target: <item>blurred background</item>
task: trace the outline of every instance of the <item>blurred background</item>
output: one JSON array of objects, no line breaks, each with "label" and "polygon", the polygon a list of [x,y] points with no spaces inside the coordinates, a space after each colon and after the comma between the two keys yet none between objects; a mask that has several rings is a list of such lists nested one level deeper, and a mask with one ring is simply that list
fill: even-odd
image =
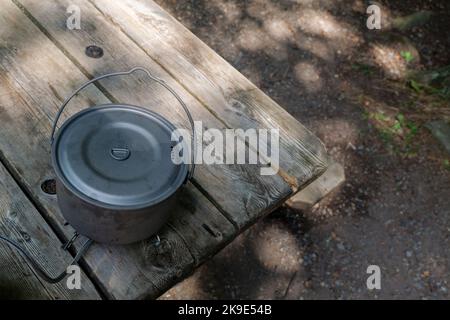
[{"label": "blurred background", "polygon": [[[375,2],[381,9],[381,30],[369,30],[365,24],[369,16],[366,11],[372,1],[350,0],[156,0],[159,4],[323,140],[332,158],[345,167],[346,182],[310,209],[302,210],[286,205],[249,229],[186,280],[163,295],[162,299],[194,299],[208,298],[257,299],[450,298],[450,131],[448,122],[450,118],[450,2],[443,0],[424,1],[408,0]],[[382,290],[366,290],[367,267],[372,264],[380,266]]]}]

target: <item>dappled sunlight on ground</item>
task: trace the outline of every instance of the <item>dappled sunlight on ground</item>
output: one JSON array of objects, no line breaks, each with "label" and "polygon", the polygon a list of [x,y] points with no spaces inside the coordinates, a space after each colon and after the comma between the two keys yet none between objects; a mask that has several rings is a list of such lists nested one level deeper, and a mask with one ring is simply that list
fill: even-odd
[{"label": "dappled sunlight on ground", "polygon": [[317,128],[316,133],[319,137],[327,137],[327,143],[331,148],[336,147],[346,148],[357,145],[359,141],[359,135],[360,133],[357,125],[350,120],[342,119],[323,119],[317,123],[315,127]]},{"label": "dappled sunlight on ground", "polygon": [[[427,120],[448,116],[448,102],[433,95],[427,95],[420,87],[412,88],[407,77],[409,71],[442,67],[450,64],[448,35],[450,3],[443,1],[380,1],[383,30],[367,30],[367,2],[360,0],[296,0],[202,1],[156,0],[165,8],[323,141],[333,159],[345,166],[347,182],[310,210],[299,212],[285,206],[249,229],[187,280],[168,292],[164,298],[198,297],[227,298],[449,298],[450,283],[448,259],[449,207],[445,200],[450,192],[450,172],[442,164],[447,155],[423,126]],[[394,27],[395,18],[406,16],[421,10],[435,11],[435,18],[424,25],[401,32]],[[382,292],[369,292],[365,287],[366,269],[369,264],[380,264],[384,277]]]},{"label": "dappled sunlight on ground", "polygon": [[374,57],[375,62],[384,72],[388,74],[392,77],[396,79],[400,79],[406,77],[407,67],[406,62],[400,55],[398,51],[386,45],[376,44],[372,46],[371,51]]},{"label": "dappled sunlight on ground", "polygon": [[323,85],[318,70],[312,64],[304,62],[299,62],[294,68],[296,77],[298,81],[303,84],[304,88],[309,92],[315,92],[321,89]]},{"label": "dappled sunlight on ground", "polygon": [[290,274],[301,268],[300,260],[302,256],[301,250],[297,247],[296,243],[297,241],[294,235],[291,234],[288,228],[281,228],[277,225],[266,225],[255,238],[252,244],[254,248],[255,254],[261,265],[268,269],[278,273],[283,273]]},{"label": "dappled sunlight on ground", "polygon": [[296,42],[299,48],[308,52],[310,52],[315,56],[330,63],[334,59],[335,55],[334,49],[329,46],[327,41],[320,39],[315,39],[311,37],[298,37],[299,40]]},{"label": "dappled sunlight on ground", "polygon": [[322,37],[333,40],[341,40],[339,41],[354,40],[350,38],[357,38],[357,33],[351,30],[354,29],[347,24],[342,22],[338,22],[334,16],[325,11],[311,10],[302,10],[298,18],[297,22],[297,26],[303,31],[310,34]]}]

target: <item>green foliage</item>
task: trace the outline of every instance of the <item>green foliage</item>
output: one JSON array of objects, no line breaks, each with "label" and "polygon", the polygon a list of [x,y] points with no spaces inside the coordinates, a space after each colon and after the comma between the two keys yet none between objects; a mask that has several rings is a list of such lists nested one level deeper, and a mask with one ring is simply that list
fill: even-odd
[{"label": "green foliage", "polygon": [[444,160],[443,161],[443,165],[446,170],[450,171],[450,160],[446,159]]},{"label": "green foliage", "polygon": [[408,82],[409,86],[418,94],[425,94],[437,96],[442,99],[446,100],[450,100],[450,66],[446,66],[439,69],[430,71],[422,71],[413,73]]},{"label": "green foliage", "polygon": [[409,51],[401,51],[400,55],[402,56],[407,63],[412,62],[410,61],[414,60],[414,58],[413,54]]},{"label": "green foliage", "polygon": [[389,120],[389,116],[388,118],[383,112],[377,112],[373,114],[373,118],[376,120],[381,121],[385,121]]},{"label": "green foliage", "polygon": [[375,127],[379,130],[380,137],[388,149],[405,156],[414,156],[415,152],[413,146],[413,138],[418,134],[418,127],[416,123],[407,119],[402,113],[398,113],[395,117],[391,117],[382,112],[376,112],[372,113],[369,113],[369,119],[375,120]]},{"label": "green foliage", "polygon": [[414,80],[410,80],[409,85],[410,83],[411,88],[413,88],[417,93],[421,93],[422,91],[422,85]]}]

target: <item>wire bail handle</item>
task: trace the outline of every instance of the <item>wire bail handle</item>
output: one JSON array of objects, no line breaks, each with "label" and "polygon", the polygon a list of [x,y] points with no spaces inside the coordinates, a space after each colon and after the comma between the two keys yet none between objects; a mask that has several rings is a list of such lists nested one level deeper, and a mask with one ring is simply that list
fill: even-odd
[{"label": "wire bail handle", "polygon": [[191,129],[191,168],[187,179],[191,179],[193,176],[195,168],[195,150],[194,152],[195,144],[195,135],[194,122],[191,114],[188,108],[184,102],[180,97],[165,81],[154,76],[145,68],[141,67],[135,67],[130,70],[125,72],[118,72],[106,74],[96,77],[90,80],[85,83],[71,94],[62,104],[59,109],[54,120],[52,127],[50,142],[51,146],[53,143],[55,138],[55,134],[58,122],[64,110],[71,99],[75,96],[82,90],[89,85],[95,82],[109,77],[125,75],[129,75],[137,71],[141,71],[147,74],[148,77],[162,86],[172,94],[177,100],[183,108],[187,116],[190,123]]}]

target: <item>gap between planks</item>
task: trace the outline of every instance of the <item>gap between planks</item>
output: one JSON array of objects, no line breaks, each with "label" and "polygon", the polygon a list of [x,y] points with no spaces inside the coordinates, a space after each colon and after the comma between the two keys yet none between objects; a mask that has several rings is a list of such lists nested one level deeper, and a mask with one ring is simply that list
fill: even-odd
[{"label": "gap between planks", "polygon": [[[140,49],[142,53],[150,59],[163,70],[181,87],[188,93],[218,121],[226,128],[233,129],[226,122],[219,117],[217,113],[204,102],[194,91],[189,89],[181,80],[159,61],[149,54],[141,44],[128,34],[129,33],[107,15],[91,0],[87,0],[104,18],[107,21],[112,25],[117,28],[134,44]],[[89,79],[94,78],[94,75],[87,71],[75,57],[68,52],[60,42],[50,34],[46,28],[35,18],[19,0],[11,0],[31,21],[72,63]],[[279,167],[279,175],[291,188],[293,192],[299,187],[295,182],[296,178],[290,176]],[[104,87],[98,82],[92,84],[108,98],[113,103],[118,103],[117,99]],[[214,203],[215,206],[223,213],[225,211],[217,201],[214,201],[213,197],[202,187],[201,191],[207,199]],[[270,160],[261,155],[258,149],[250,145],[248,141],[244,139],[245,146],[255,153],[258,157],[262,157],[265,163],[270,163]],[[241,91],[244,93],[258,90],[257,88],[249,88]],[[228,214],[225,214],[226,219],[230,219]],[[236,222],[230,221],[232,223]]]},{"label": "gap between planks", "polygon": [[[36,18],[17,0],[11,0],[22,12],[67,58],[89,79],[91,79],[95,77],[90,73],[78,62],[76,58],[69,53],[60,42],[56,40]],[[119,28],[127,37],[130,40],[138,46],[146,56],[148,56],[151,60],[157,64],[166,72],[182,87],[188,92],[219,121],[225,126],[226,126],[224,121],[217,117],[217,115],[198,98],[165,67],[153,58],[119,26],[101,12],[96,6],[96,5],[89,1],[96,9],[100,13],[112,24]],[[238,225],[213,197],[203,188],[196,182],[191,183],[217,208],[228,221],[238,229],[240,229]],[[36,208],[40,208],[39,212],[42,214],[40,206],[32,197],[21,180],[19,174],[13,176],[14,178],[27,195],[28,199],[33,199],[32,202]],[[98,82],[92,84],[101,92],[113,103],[119,103],[116,98],[109,93],[107,89]],[[7,161],[3,156],[2,162]],[[254,151],[259,155],[259,151],[255,150]],[[248,147],[248,143],[246,140],[245,143]],[[62,234],[62,239],[66,238]],[[0,151],[0,155],[2,155],[1,150]]]},{"label": "gap between planks", "polygon": [[[0,201],[3,205],[0,212],[0,227],[3,231],[1,234],[17,242],[25,241],[19,245],[33,257],[42,268],[51,274],[60,273],[73,256],[65,250],[61,249],[62,242],[51,226],[42,215],[28,196],[17,182],[9,169],[0,158],[0,183],[4,188],[0,196]],[[83,281],[89,281],[89,285],[81,290],[69,291],[64,290],[64,280],[56,284],[50,284],[41,279],[28,260],[23,257],[22,253],[18,251],[2,240],[0,243],[1,251],[6,253],[6,258],[15,256],[14,262],[21,268],[26,268],[33,277],[30,278],[25,274],[16,279],[19,283],[15,284],[14,288],[32,289],[34,283],[39,283],[36,294],[45,296],[50,299],[71,298],[103,298],[94,283],[83,269],[82,273]],[[52,244],[49,253],[42,242],[48,242]],[[34,292],[27,292],[27,296],[19,296],[24,299],[31,293],[35,299]],[[8,280],[8,275],[4,275],[4,279]],[[53,264],[56,262],[62,262],[62,264]],[[6,285],[2,281],[1,285]]]},{"label": "gap between planks", "polygon": [[[280,142],[283,147],[280,154],[282,158],[280,176],[296,191],[302,188],[309,178],[320,175],[327,167],[327,158],[324,146],[314,135],[228,63],[181,24],[172,16],[151,0],[147,1],[126,0],[116,3],[100,0],[90,0],[101,11],[102,15],[122,28],[127,36],[140,46],[153,60],[158,61],[167,67],[179,82],[191,84],[189,92],[207,105],[222,107],[215,114],[220,114],[230,127],[252,128],[261,126],[265,128],[275,121],[284,125],[279,128],[282,132]],[[206,86],[197,86],[198,79],[202,79]],[[246,107],[247,111],[241,113],[240,107]],[[173,50],[176,54],[176,60],[170,54]],[[158,41],[162,42],[160,46],[154,46]],[[235,102],[239,108],[234,108]]]},{"label": "gap between planks", "polygon": [[[41,25],[37,22],[39,25],[37,25],[27,14],[27,18],[31,20],[36,27],[40,29],[45,36],[67,57],[84,75],[90,77],[90,74],[77,62],[75,58],[70,55],[61,45],[58,41],[54,41],[52,36],[49,37],[48,32],[43,32],[41,28],[38,26]],[[200,189],[197,186],[197,190],[210,200],[209,194],[205,193],[205,191]],[[214,202],[210,201],[213,205],[219,209],[221,209]],[[13,1],[17,6],[17,1],[13,0]],[[97,89],[101,90],[101,87]],[[266,210],[270,210],[267,207]],[[221,212],[222,214],[223,216],[223,212]],[[225,216],[225,218],[229,218],[227,217]]]},{"label": "gap between planks", "polygon": [[[14,168],[8,160],[4,155],[0,148],[0,164],[10,176],[20,190],[21,190],[22,194],[31,204],[39,214],[56,237],[61,243],[61,245],[68,241],[67,237],[63,234],[62,230],[60,230],[50,221],[46,214],[44,214],[45,210],[40,204],[33,196],[27,188],[25,183],[20,175]],[[84,261],[83,259],[80,259],[78,264],[86,276],[93,285],[95,289],[99,295],[101,299],[108,299],[108,294],[106,290],[100,285],[92,275],[90,269]],[[77,253],[75,248],[72,245],[66,252],[73,258],[75,257]],[[36,274],[33,268],[31,266],[30,268],[42,284],[42,280]]]},{"label": "gap between planks", "polygon": [[[35,18],[29,9],[28,9],[22,4],[17,0],[12,0],[15,5],[35,24],[38,29],[42,30],[43,34],[58,48],[59,48],[64,55],[82,72],[85,71],[87,77],[91,77],[91,73],[86,70],[77,59],[80,59],[80,57],[76,58],[73,55],[69,54],[67,50],[61,42],[53,36],[50,33],[46,26],[39,22],[36,17]],[[263,186],[262,192],[274,192],[276,197],[279,195],[275,193],[281,193],[282,198],[286,197],[287,193],[292,194],[292,184],[286,183],[285,179],[286,175],[280,175],[276,175],[271,178],[264,178],[263,181],[257,181],[258,183],[254,185]],[[224,208],[214,197],[213,193],[209,192],[204,187],[202,190],[202,194],[216,206],[222,213],[228,211],[228,209]],[[264,186],[275,185],[270,183],[274,181],[279,177],[279,182],[283,181],[286,185],[286,190],[289,185],[290,191],[285,190],[284,186],[278,185],[276,186],[280,188],[279,190],[267,190]],[[255,213],[251,213],[248,217],[248,219],[244,219],[243,223],[251,223],[256,218],[260,216],[260,212]],[[199,108],[202,109],[216,121],[218,119],[212,115],[198,100],[193,96],[195,103],[199,104]],[[158,63],[144,51],[142,49],[138,49],[140,54],[142,54],[154,64],[159,67]],[[268,200],[273,207],[273,201],[276,200],[277,204],[281,205],[280,200],[281,198],[276,198],[272,199],[270,193],[268,196]],[[130,43],[134,43],[127,34],[122,34]],[[259,209],[254,197],[252,204],[255,208]],[[172,77],[169,77],[178,85],[180,85],[180,82]],[[231,212],[230,215],[225,215],[225,218],[230,219]],[[240,208],[240,210],[249,211],[245,208]],[[249,183],[244,178],[242,182]],[[235,171],[231,170],[230,173],[236,173]],[[108,24],[111,24],[106,20],[104,21]],[[229,205],[225,201],[224,205]],[[116,27],[111,26],[112,30]],[[212,179],[218,179],[218,176]],[[202,111],[197,110],[198,113]],[[163,68],[162,71],[166,72]],[[255,151],[251,148],[254,153]],[[236,215],[236,212],[233,213]],[[217,193],[215,196],[217,197]]]}]

